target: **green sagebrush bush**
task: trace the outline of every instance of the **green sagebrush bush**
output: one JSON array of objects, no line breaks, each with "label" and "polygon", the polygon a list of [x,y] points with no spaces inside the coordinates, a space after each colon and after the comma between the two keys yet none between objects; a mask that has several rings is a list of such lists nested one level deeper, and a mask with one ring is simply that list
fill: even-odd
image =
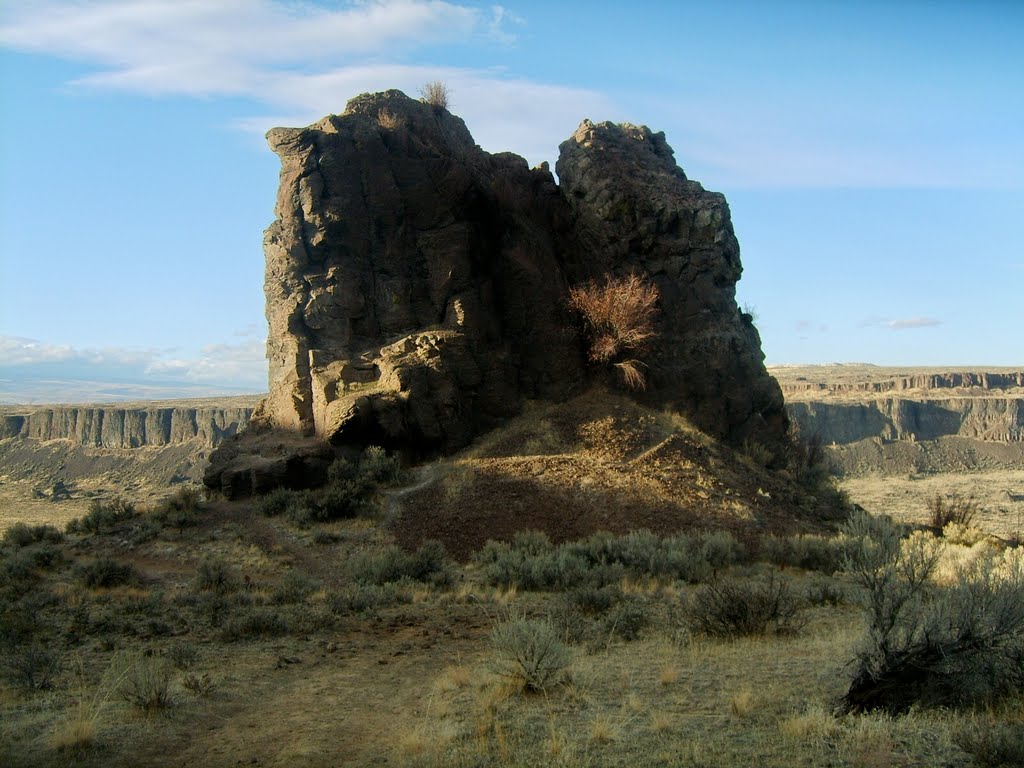
[{"label": "green sagebrush bush", "polygon": [[133,583],[138,580],[138,574],[131,565],[119,562],[103,555],[92,562],[78,566],[75,572],[83,586],[91,588],[109,588]]},{"label": "green sagebrush bush", "polygon": [[439,541],[427,540],[417,550],[410,552],[394,545],[371,551],[358,553],[351,558],[348,564],[348,571],[353,581],[360,584],[380,585],[408,580],[432,584],[436,586],[444,586],[450,583],[452,576],[451,564],[444,546]]},{"label": "green sagebrush bush", "polygon": [[759,555],[760,559],[783,567],[793,567],[830,574],[843,570],[846,564],[851,543],[845,536],[827,536],[807,534],[786,537],[768,536],[761,541]]},{"label": "green sagebrush bush", "polygon": [[847,566],[858,585],[868,627],[854,665],[853,681],[840,702],[840,710],[856,712],[874,710],[901,713],[915,705],[955,707],[989,705],[1024,691],[1024,558],[1019,550],[994,551],[960,568],[956,581],[949,585],[936,584],[932,578],[942,553],[942,541],[920,531],[904,539],[890,520],[857,513],[847,525],[847,535],[856,542]]},{"label": "green sagebrush bush", "polygon": [[287,622],[281,614],[273,610],[260,607],[255,607],[240,611],[229,617],[222,627],[221,634],[222,640],[230,642],[253,638],[276,637],[287,634],[289,628]]},{"label": "green sagebrush bush", "polygon": [[132,518],[137,514],[134,504],[119,495],[107,500],[93,500],[86,515],[79,519],[73,519],[66,524],[66,532],[75,534],[88,533],[97,534],[104,530],[110,529],[119,523]]},{"label": "green sagebrush bush", "polygon": [[336,459],[327,470],[327,482],[322,488],[297,490],[279,487],[256,499],[254,505],[259,513],[269,516],[283,515],[298,525],[305,526],[315,523],[350,518],[369,512],[373,507],[373,496],[379,489],[395,483],[402,477],[398,456],[389,456],[381,447],[369,446],[354,462],[343,457]]},{"label": "green sagebrush bush", "polygon": [[47,525],[40,525],[30,526],[20,521],[7,529],[4,534],[2,541],[4,545],[13,549],[19,549],[39,543],[60,543],[63,539],[63,534],[53,526]]},{"label": "green sagebrush bush", "polygon": [[518,532],[511,542],[490,541],[472,557],[490,584],[502,587],[514,586],[526,590],[559,590],[585,587],[598,588],[619,582],[627,576],[638,578],[649,577],[695,583],[711,578],[716,570],[744,559],[746,554],[742,546],[727,532],[707,532],[691,536],[680,535],[662,538],[644,529],[620,536],[599,532],[583,540],[554,546],[543,532]]},{"label": "green sagebrush bush", "polygon": [[495,673],[519,682],[526,691],[543,692],[563,681],[571,656],[570,651],[560,638],[557,630],[550,621],[512,617],[496,624],[490,633],[494,657],[492,663]]}]

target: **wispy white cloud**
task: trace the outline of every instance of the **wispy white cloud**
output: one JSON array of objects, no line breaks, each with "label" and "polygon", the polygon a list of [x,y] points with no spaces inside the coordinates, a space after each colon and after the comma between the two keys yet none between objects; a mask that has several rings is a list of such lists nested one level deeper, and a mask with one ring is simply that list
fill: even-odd
[{"label": "wispy white cloud", "polygon": [[511,77],[504,71],[404,63],[412,53],[437,45],[495,43],[513,45],[523,20],[500,5],[485,9],[439,0],[371,0],[332,8],[265,0],[110,0],[86,3],[69,0],[44,0],[12,9],[0,26],[0,46],[82,60],[98,69],[76,80],[73,85],[158,95],[243,96],[269,106],[268,115],[241,117],[235,126],[262,133],[276,125],[304,125],[327,113],[343,111],[344,100],[359,93],[396,87],[414,96],[425,81],[441,79],[450,87],[454,106],[485,150],[518,152],[533,163],[554,159],[558,145],[586,115],[610,116],[614,112],[610,100],[594,90],[564,87]]},{"label": "wispy white cloud", "polygon": [[914,317],[914,318],[890,320],[886,324],[889,329],[894,330],[900,330],[930,327],[941,325],[942,321],[938,319],[925,317]]},{"label": "wispy white cloud", "polygon": [[0,376],[17,380],[53,378],[93,381],[112,378],[137,381],[142,384],[177,382],[221,387],[225,390],[259,392],[266,389],[265,341],[251,337],[238,344],[211,344],[190,355],[181,355],[180,350],[123,348],[113,347],[100,349],[78,348],[71,345],[47,343],[22,337],[0,336]]},{"label": "wispy white cloud", "polygon": [[894,331],[915,329],[933,327],[942,325],[942,320],[934,318],[918,316],[919,317],[891,319],[893,318],[871,317],[866,319],[860,323],[860,327],[869,327],[874,326],[887,328]]}]

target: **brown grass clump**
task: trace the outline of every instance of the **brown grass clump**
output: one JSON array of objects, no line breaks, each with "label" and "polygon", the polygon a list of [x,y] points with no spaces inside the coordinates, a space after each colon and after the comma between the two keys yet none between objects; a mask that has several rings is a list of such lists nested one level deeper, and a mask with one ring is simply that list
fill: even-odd
[{"label": "brown grass clump", "polygon": [[421,101],[436,108],[445,109],[449,109],[450,97],[450,93],[446,83],[436,80],[425,83],[421,90]]},{"label": "brown grass clump", "polygon": [[632,389],[643,389],[646,385],[646,376],[643,370],[644,364],[633,356],[642,354],[655,334],[653,321],[657,315],[658,289],[654,284],[636,274],[621,278],[606,275],[602,284],[592,280],[584,285],[570,288],[569,306],[584,319],[588,340],[588,359],[594,364],[615,366],[620,372],[626,385]]},{"label": "brown grass clump", "polygon": [[386,130],[395,130],[401,126],[401,120],[395,113],[383,107],[378,113],[377,117],[379,126]]}]

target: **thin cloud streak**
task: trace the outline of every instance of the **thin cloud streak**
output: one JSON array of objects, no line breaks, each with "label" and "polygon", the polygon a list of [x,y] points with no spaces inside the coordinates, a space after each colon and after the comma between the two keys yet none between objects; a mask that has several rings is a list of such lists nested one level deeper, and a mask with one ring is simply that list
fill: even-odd
[{"label": "thin cloud streak", "polygon": [[934,318],[919,316],[920,317],[902,318],[897,319],[876,317],[867,318],[858,325],[863,328],[870,327],[883,327],[893,331],[918,329],[938,326],[943,324],[942,320]]},{"label": "thin cloud streak", "polygon": [[183,356],[170,349],[137,349],[113,347],[101,349],[79,349],[69,345],[47,343],[22,337],[0,336],[0,377],[18,380],[58,378],[70,380],[132,379],[141,382],[173,382],[222,386],[229,389],[266,390],[265,340],[250,339],[237,344],[214,344],[203,347],[198,354]]},{"label": "thin cloud streak", "polygon": [[924,317],[915,317],[915,318],[892,320],[887,323],[887,327],[892,330],[901,330],[923,328],[941,325],[942,321],[937,319]]}]

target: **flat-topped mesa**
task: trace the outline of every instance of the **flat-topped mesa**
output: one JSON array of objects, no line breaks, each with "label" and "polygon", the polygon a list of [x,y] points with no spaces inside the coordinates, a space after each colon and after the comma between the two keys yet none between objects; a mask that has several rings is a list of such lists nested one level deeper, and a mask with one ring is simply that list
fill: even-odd
[{"label": "flat-topped mesa", "polygon": [[452,452],[520,410],[524,399],[564,400],[606,374],[588,365],[578,322],[568,307],[569,287],[609,275],[637,274],[654,282],[660,291],[660,314],[647,362],[648,389],[639,396],[646,402],[682,410],[708,432],[736,444],[749,439],[780,446],[788,428],[781,392],[764,368],[758,333],[736,306],[733,289],[742,269],[725,199],[686,179],[663,136],[646,128],[585,121],[560,150],[558,187],[546,166],[530,170],[525,160],[511,153],[490,154],[477,147],[462,120],[443,109],[389,91],[355,97],[342,115],[332,115],[305,129],[273,129],[267,136],[282,165],[275,221],[265,234],[270,393],[257,410],[254,423],[303,433],[339,445],[379,444],[418,456]]}]

